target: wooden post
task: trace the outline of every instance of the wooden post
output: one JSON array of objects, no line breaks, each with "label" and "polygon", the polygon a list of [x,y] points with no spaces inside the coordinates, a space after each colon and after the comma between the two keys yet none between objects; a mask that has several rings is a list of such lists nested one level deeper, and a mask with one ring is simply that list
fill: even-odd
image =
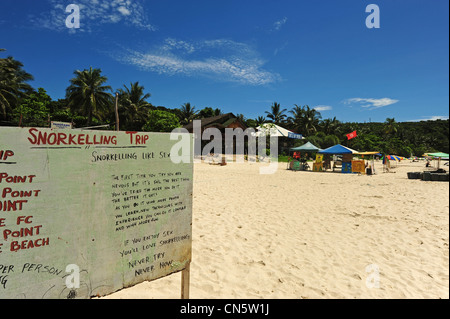
[{"label": "wooden post", "polygon": [[116,131],[119,131],[119,122],[118,105],[118,99],[119,95],[116,91],[115,108],[116,124]]},{"label": "wooden post", "polygon": [[186,265],[186,267],[183,271],[182,269],[181,291],[181,299],[189,299],[189,295],[190,279],[190,263],[189,261]]}]

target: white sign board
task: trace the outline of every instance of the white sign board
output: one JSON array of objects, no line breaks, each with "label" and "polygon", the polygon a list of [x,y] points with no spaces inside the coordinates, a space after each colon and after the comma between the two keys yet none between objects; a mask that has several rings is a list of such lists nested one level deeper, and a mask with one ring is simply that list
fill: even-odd
[{"label": "white sign board", "polygon": [[193,162],[175,164],[170,157],[171,148],[177,141],[170,140],[170,134],[102,131],[66,131],[46,129],[0,127],[0,298],[87,298],[98,295],[105,295],[147,280],[153,280],[185,269],[191,260]]},{"label": "white sign board", "polygon": [[72,129],[72,123],[64,122],[51,121],[51,128],[54,129]]}]

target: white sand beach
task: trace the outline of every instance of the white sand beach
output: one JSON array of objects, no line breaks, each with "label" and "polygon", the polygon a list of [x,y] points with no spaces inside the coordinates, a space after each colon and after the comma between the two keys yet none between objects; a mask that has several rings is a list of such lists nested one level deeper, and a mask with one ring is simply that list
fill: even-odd
[{"label": "white sand beach", "polygon": [[[194,164],[193,244],[190,295],[192,299],[241,298],[429,298],[449,298],[449,182],[429,182],[407,179],[407,172],[425,170],[425,162],[413,163],[408,161],[399,164],[391,173],[382,173],[381,161],[377,163],[377,175],[372,176],[334,173],[297,172],[286,170],[286,163],[279,163],[279,170],[274,175],[259,175],[259,168],[265,163],[230,163],[225,166]],[[105,298],[180,298],[181,273],[176,274],[119,291]],[[379,288],[366,284],[367,278],[372,279],[377,266],[379,270]]]}]

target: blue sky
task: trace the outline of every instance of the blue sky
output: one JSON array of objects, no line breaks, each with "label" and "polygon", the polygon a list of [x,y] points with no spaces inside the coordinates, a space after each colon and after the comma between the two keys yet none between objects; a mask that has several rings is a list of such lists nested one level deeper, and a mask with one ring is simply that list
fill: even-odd
[{"label": "blue sky", "polygon": [[[336,116],[340,121],[381,122],[393,116],[398,122],[449,117],[449,0],[399,0],[357,0],[289,1],[245,0],[209,1],[175,0],[154,1],[144,0],[26,0],[0,0],[0,48],[8,49],[1,56],[11,55],[24,63],[25,70],[34,75],[33,87],[44,87],[53,99],[63,98],[75,69],[100,68],[114,90],[137,80],[152,95],[149,100],[152,104],[175,108],[188,101],[198,109],[206,107],[220,108],[225,112],[241,113],[249,119],[265,114],[274,101],[289,110],[296,104],[317,108],[324,119]],[[71,3],[80,7],[80,29],[66,28],[66,7]],[[366,28],[366,6],[370,4],[377,4],[380,11],[380,28]]]}]

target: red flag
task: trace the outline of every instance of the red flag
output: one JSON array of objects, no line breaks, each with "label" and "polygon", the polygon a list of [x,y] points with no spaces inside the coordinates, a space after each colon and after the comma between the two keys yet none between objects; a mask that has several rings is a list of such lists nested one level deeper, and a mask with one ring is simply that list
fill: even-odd
[{"label": "red flag", "polygon": [[354,131],[353,132],[346,135],[348,139],[349,140],[354,138],[357,137],[357,133],[358,132]]}]

